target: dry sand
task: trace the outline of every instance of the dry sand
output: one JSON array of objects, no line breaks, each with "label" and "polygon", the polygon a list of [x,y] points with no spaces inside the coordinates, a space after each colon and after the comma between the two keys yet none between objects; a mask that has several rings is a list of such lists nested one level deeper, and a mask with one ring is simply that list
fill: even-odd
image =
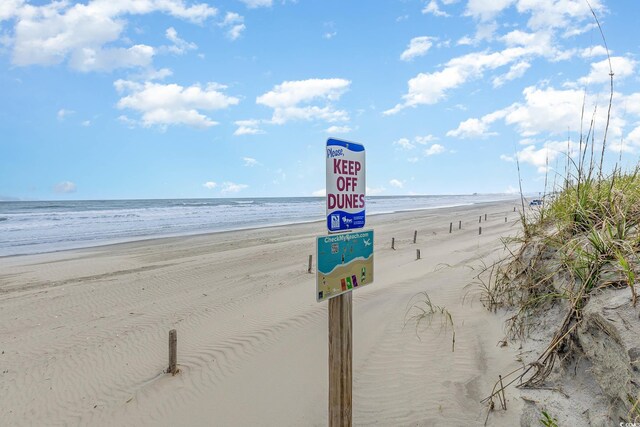
[{"label": "dry sand", "polygon": [[[327,425],[327,303],[315,302],[315,275],[307,273],[308,255],[314,253],[314,237],[326,233],[323,222],[190,237],[160,239],[39,255],[0,258],[0,425],[211,426],[289,426]],[[515,201],[368,217],[368,228],[375,229],[375,282],[353,293],[353,419],[354,425],[483,425],[487,411],[479,401],[488,395],[498,375],[516,369],[515,349],[496,345],[504,338],[503,319],[486,311],[478,301],[478,286],[469,286],[481,265],[505,256],[500,237],[517,234],[517,214],[512,211]],[[445,329],[440,319],[404,326],[410,300],[423,291],[452,314],[455,330],[455,352],[451,352],[451,328]],[[513,391],[506,410],[491,414],[488,425],[519,425],[521,402]],[[168,330],[178,330],[178,376],[166,375]],[[418,230],[418,244],[412,244],[414,230]],[[416,249],[421,249],[422,260],[416,260]],[[394,236],[396,251],[389,248]],[[449,222],[455,223],[449,235]]]}]

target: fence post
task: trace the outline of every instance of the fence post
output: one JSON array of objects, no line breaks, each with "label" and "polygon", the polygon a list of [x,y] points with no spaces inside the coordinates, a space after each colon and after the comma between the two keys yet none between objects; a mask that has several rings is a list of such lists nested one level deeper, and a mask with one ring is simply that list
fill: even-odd
[{"label": "fence post", "polygon": [[177,330],[173,329],[169,331],[169,366],[166,372],[174,375],[178,372],[177,365]]},{"label": "fence post", "polygon": [[309,255],[308,264],[308,272],[309,274],[312,273],[312,255]]},{"label": "fence post", "polygon": [[391,249],[395,250],[395,238],[392,238],[391,247]]},{"label": "fence post", "polygon": [[459,222],[459,231],[461,228],[461,219]]},{"label": "fence post", "polygon": [[452,227],[453,223],[451,222],[450,221],[449,233],[452,233]]},{"label": "fence post", "polygon": [[479,227],[479,235],[483,234],[482,233],[482,227]]},{"label": "fence post", "polygon": [[415,244],[417,240],[417,230],[414,231],[413,243]]},{"label": "fence post", "polygon": [[421,259],[420,253],[420,249],[416,249],[416,259],[419,260]]}]

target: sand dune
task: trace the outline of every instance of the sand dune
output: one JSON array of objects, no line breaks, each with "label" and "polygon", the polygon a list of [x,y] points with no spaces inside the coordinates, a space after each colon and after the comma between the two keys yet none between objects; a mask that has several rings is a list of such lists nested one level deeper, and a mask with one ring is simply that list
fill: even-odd
[{"label": "sand dune", "polygon": [[[0,365],[1,425],[238,425],[327,425],[327,303],[315,302],[315,276],[307,273],[307,257],[314,252],[314,237],[325,233],[323,222],[189,237],[160,239],[42,255],[0,258]],[[367,227],[375,230],[375,283],[354,291],[354,376],[353,419],[355,425],[475,425],[484,423],[486,411],[479,401],[488,394],[498,375],[516,367],[513,348],[496,346],[503,337],[502,319],[485,311],[477,299],[477,287],[467,287],[477,273],[473,270],[504,255],[499,237],[517,233],[513,203],[489,204],[369,217]],[[412,297],[423,291],[453,315],[456,351],[452,352],[451,329],[442,328],[435,317],[430,325],[404,322]],[[167,334],[172,327],[178,330],[178,376],[162,374],[167,365]],[[490,425],[517,425],[519,418],[517,399],[510,398],[512,410],[492,416]],[[488,220],[478,224],[479,216],[488,213]],[[415,249],[421,249],[422,260],[416,260]],[[413,231],[418,229],[418,242],[413,244]],[[453,232],[449,235],[449,222],[454,222]],[[394,236],[396,251],[389,248]]]}]

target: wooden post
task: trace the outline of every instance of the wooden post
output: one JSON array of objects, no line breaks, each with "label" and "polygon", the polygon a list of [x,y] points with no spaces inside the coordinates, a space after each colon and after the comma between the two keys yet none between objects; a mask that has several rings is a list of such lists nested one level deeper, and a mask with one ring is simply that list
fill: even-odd
[{"label": "wooden post", "polygon": [[487,215],[485,212],[484,219],[486,223],[487,220]]},{"label": "wooden post", "polygon": [[416,259],[419,260],[421,259],[420,253],[420,249],[416,249]]},{"label": "wooden post", "polygon": [[507,217],[505,217],[505,224],[507,221]]},{"label": "wooden post", "polygon": [[459,222],[459,231],[461,228],[461,219]]},{"label": "wooden post", "polygon": [[392,238],[391,247],[391,249],[395,250],[395,238]]},{"label": "wooden post", "polygon": [[450,224],[449,233],[452,233],[452,227],[453,223],[451,221]]},{"label": "wooden post", "polygon": [[178,372],[177,365],[177,330],[173,329],[169,331],[169,366],[166,373],[170,373],[174,375]]},{"label": "wooden post", "polygon": [[483,222],[482,221],[482,216],[480,215],[479,219],[479,223]]},{"label": "wooden post", "polygon": [[312,273],[312,255],[309,255],[308,264],[308,272],[309,274]]},{"label": "wooden post", "polygon": [[329,299],[329,377],[329,416],[328,423],[330,427],[345,426],[351,426],[352,422],[352,293],[350,292]]},{"label": "wooden post", "polygon": [[413,243],[415,244],[417,240],[417,230],[414,231]]},{"label": "wooden post", "polygon": [[516,208],[514,205],[513,212],[516,212]]},{"label": "wooden post", "polygon": [[483,234],[482,233],[482,227],[479,227],[479,235]]}]

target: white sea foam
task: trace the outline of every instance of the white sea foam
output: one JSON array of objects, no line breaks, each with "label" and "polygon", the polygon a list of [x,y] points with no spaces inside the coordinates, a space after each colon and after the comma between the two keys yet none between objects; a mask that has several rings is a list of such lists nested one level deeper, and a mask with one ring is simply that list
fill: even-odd
[{"label": "white sea foam", "polygon": [[[0,256],[46,252],[156,237],[195,234],[325,220],[325,199],[309,198],[198,199],[139,200],[85,201],[27,202],[0,202]],[[367,197],[367,215],[461,205],[491,201],[513,199],[513,195],[486,195],[420,196]]]}]

